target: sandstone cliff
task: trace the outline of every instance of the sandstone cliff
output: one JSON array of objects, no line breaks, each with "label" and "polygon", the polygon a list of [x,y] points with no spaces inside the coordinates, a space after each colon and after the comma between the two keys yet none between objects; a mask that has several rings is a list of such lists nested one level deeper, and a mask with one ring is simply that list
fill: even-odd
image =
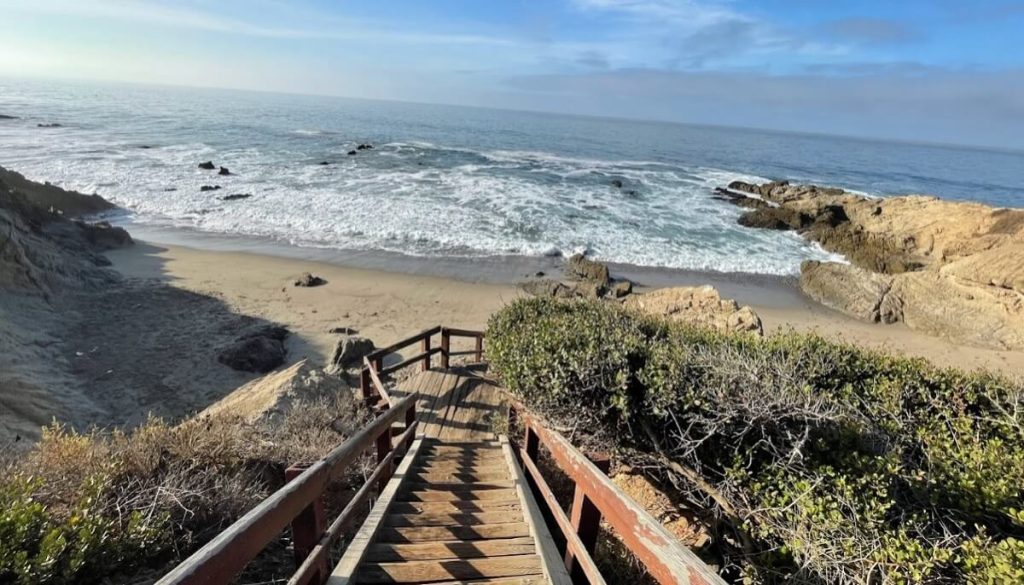
[{"label": "sandstone cliff", "polygon": [[874,199],[836,189],[776,182],[759,185],[736,182],[719,191],[721,197],[753,209],[742,216],[739,223],[753,227],[796,230],[828,250],[844,255],[851,264],[805,262],[801,269],[801,286],[805,293],[823,304],[865,320],[888,323],[901,321],[911,328],[966,343],[998,349],[1024,349],[1024,210],[993,208],[979,203],[957,202],[916,195]]}]

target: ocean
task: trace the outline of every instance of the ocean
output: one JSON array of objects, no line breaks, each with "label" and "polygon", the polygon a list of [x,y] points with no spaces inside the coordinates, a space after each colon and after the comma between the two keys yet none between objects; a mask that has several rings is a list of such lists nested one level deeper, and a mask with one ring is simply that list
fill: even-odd
[{"label": "ocean", "polygon": [[[113,220],[139,228],[243,238],[318,250],[321,258],[378,252],[413,258],[545,257],[584,251],[599,259],[624,265],[713,272],[793,276],[804,259],[835,258],[794,234],[743,228],[735,223],[742,210],[713,199],[713,189],[734,180],[784,179],[830,185],[877,196],[918,193],[1012,207],[1024,207],[1024,152],[903,143],[767,131],[355,99],[120,84],[0,79],[0,113],[18,118],[0,121],[0,165],[63,187],[104,196],[127,210]],[[207,160],[230,169],[230,177],[197,168]],[[364,142],[374,148],[347,154]],[[224,201],[227,195],[250,195],[243,199]]]}]

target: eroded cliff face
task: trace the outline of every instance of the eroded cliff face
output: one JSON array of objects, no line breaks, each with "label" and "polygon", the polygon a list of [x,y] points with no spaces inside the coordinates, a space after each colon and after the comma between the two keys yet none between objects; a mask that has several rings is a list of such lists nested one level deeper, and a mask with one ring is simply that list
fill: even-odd
[{"label": "eroded cliff face", "polygon": [[829,188],[776,182],[759,185],[736,182],[719,191],[721,197],[752,209],[741,218],[743,225],[798,230],[807,238],[820,243],[826,249],[846,256],[850,264],[805,262],[801,269],[801,286],[805,293],[823,304],[865,320],[888,323],[902,321],[910,328],[964,343],[998,349],[1024,349],[1024,210],[994,208],[978,203],[946,201],[933,197],[915,195],[876,199]]}]

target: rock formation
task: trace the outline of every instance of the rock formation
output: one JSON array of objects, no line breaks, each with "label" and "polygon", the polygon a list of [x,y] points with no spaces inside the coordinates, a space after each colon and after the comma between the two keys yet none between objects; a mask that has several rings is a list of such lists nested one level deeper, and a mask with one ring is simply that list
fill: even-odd
[{"label": "rock formation", "polygon": [[[978,203],[947,201],[927,196],[914,195],[874,199],[832,188],[776,182],[754,185],[736,181],[718,192],[722,198],[753,209],[739,218],[743,225],[797,230],[827,250],[844,255],[850,264],[806,262],[801,267],[801,287],[806,294],[823,304],[864,320],[889,323],[901,321],[911,328],[964,343],[998,349],[1024,349],[1024,210],[994,208]],[[747,205],[747,199],[761,203]]]},{"label": "rock formation", "polygon": [[708,285],[697,287],[675,287],[656,290],[648,293],[630,296],[625,303],[626,307],[648,314],[669,318],[671,320],[698,326],[708,327],[724,332],[750,332],[762,336],[763,330],[761,321],[757,314],[748,306],[740,307],[734,300],[721,298],[717,290]]},{"label": "rock formation", "polygon": [[200,413],[199,417],[210,415],[227,414],[240,417],[248,422],[255,422],[261,420],[273,420],[287,415],[295,404],[306,401],[333,397],[350,388],[340,378],[330,375],[323,370],[312,368],[305,359],[283,370],[269,373],[242,386],[208,407]]}]

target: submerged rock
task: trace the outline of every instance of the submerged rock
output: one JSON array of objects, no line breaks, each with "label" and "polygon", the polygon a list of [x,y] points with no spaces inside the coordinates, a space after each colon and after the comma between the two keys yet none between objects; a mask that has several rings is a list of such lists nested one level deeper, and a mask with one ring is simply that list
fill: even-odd
[{"label": "submerged rock", "polygon": [[1,114],[0,115],[0,120],[9,120],[18,119],[16,116]]},{"label": "submerged rock", "polygon": [[666,317],[671,320],[692,325],[708,327],[724,332],[748,332],[763,336],[763,327],[760,319],[750,306],[740,307],[734,300],[721,298],[717,290],[708,285],[699,287],[676,287],[662,289],[643,294],[633,295],[626,300],[625,305],[629,308],[648,314]]},{"label": "submerged rock", "polygon": [[352,156],[356,155],[357,153],[357,151],[355,150],[351,150],[347,152],[347,155]]},{"label": "submerged rock", "polygon": [[37,124],[38,129],[39,128],[59,128],[63,127],[62,124],[58,123],[41,123]]},{"label": "submerged rock", "polygon": [[374,149],[374,145],[366,143],[362,143],[357,146],[357,150],[367,150]]},{"label": "submerged rock", "polygon": [[199,163],[198,168],[205,170],[214,170],[217,168],[212,161],[206,161],[206,162]]},{"label": "submerged rock", "polygon": [[206,192],[213,191],[221,189],[221,186],[217,185],[204,185],[200,187],[200,192]]},{"label": "submerged rock", "polygon": [[230,175],[232,174],[228,168],[226,167],[220,166],[218,174],[224,176]]},{"label": "submerged rock", "polygon": [[246,193],[241,193],[239,194],[233,194],[227,195],[221,198],[224,201],[232,201],[236,200],[247,199],[253,195]]}]

